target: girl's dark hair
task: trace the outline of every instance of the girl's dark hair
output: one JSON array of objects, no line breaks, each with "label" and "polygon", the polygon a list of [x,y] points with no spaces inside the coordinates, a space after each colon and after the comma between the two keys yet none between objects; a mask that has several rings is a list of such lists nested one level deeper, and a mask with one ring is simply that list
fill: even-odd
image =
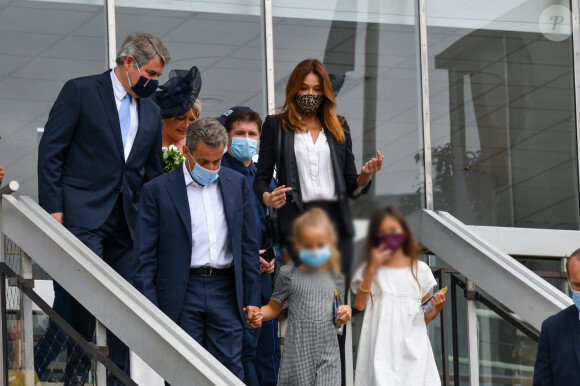
[{"label": "girl's dark hair", "polygon": [[389,206],[376,210],[373,214],[370,220],[367,233],[367,237],[364,248],[363,254],[367,266],[369,265],[373,249],[378,246],[380,228],[383,221],[386,217],[391,217],[397,221],[401,226],[406,236],[405,242],[402,247],[404,254],[412,260],[411,270],[414,278],[420,286],[417,276],[417,264],[419,257],[420,249],[402,212],[395,206]]}]

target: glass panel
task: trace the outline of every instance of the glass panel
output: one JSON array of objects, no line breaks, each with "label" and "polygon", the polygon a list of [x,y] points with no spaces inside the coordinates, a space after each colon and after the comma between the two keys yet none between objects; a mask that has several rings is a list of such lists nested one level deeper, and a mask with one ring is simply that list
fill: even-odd
[{"label": "glass panel", "polygon": [[459,3],[446,0],[427,3],[430,94],[435,209],[449,211],[465,223],[482,225],[578,229],[578,178],[576,163],[576,140],[573,84],[573,72],[569,2],[556,0],[536,1],[466,1]]},{"label": "glass panel", "polygon": [[37,198],[37,146],[40,134],[48,118],[49,111],[64,83],[71,78],[101,73],[107,69],[106,57],[104,8],[101,1],[93,1],[91,5],[72,4],[47,1],[12,1],[0,0],[0,24],[2,28],[2,38],[0,42],[0,134],[0,163],[6,170],[4,181],[17,180],[22,188],[18,193]]},{"label": "glass panel", "polygon": [[533,370],[537,349],[537,343],[510,324],[480,302],[477,302],[477,311],[479,342],[480,385],[500,385],[509,384],[532,385]]},{"label": "glass panel", "polygon": [[541,277],[543,277],[546,281],[566,294],[570,295],[570,290],[567,279],[564,277],[558,277],[557,275],[565,272],[565,268],[564,268],[560,259],[542,259],[535,257],[529,258],[518,256],[516,259],[525,266],[536,273]]},{"label": "glass panel", "polygon": [[170,69],[188,69],[195,65],[199,68],[202,79],[202,86],[200,95],[202,103],[202,116],[218,117],[230,107],[238,105],[248,106],[262,114],[265,112],[265,94],[263,90],[262,38],[259,0],[244,1],[236,0],[205,2],[181,1],[171,0],[162,2],[147,0],[138,1],[128,0],[118,4],[116,13],[118,46],[122,43],[125,36],[135,31],[151,33],[159,37],[169,50],[172,59],[160,80],[161,84],[167,81]]},{"label": "glass panel", "polygon": [[405,212],[409,213],[421,208],[421,179],[419,153],[420,134],[418,116],[418,104],[417,39],[415,31],[415,10],[412,2],[389,1],[383,2],[328,0],[314,2],[281,0],[273,3],[276,94],[276,106],[283,105],[287,80],[291,72],[300,61],[307,58],[317,58],[325,64],[333,81],[334,91],[337,96],[337,112],[347,118],[351,131],[356,165],[360,168],[364,162],[374,155],[378,148],[385,157],[383,169],[373,180],[372,192],[364,198],[353,202],[354,217],[367,218],[378,205],[399,204]]}]

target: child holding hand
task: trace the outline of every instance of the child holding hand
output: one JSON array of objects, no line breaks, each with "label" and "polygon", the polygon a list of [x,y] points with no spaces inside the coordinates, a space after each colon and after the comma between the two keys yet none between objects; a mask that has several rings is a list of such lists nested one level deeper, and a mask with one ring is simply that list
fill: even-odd
[{"label": "child holding hand", "polygon": [[357,270],[351,283],[351,288],[356,294],[355,307],[361,311],[366,309],[360,338],[355,375],[355,385],[441,385],[439,375],[427,332],[427,325],[441,312],[445,299],[445,292],[438,292],[432,297],[432,310],[423,312],[420,305],[429,298],[436,281],[429,267],[424,263],[418,260],[419,250],[403,214],[395,207],[387,207],[376,212],[370,221],[365,250],[365,263]]},{"label": "child holding hand", "polygon": [[341,384],[341,365],[337,334],[337,325],[347,323],[351,318],[351,308],[347,305],[340,305],[340,300],[344,298],[344,279],[340,274],[340,258],[337,248],[336,233],[326,214],[322,210],[314,208],[306,212],[296,220],[293,230],[294,241],[301,263],[298,267],[283,266],[276,279],[275,288],[269,304],[261,308],[261,313],[249,315],[251,327],[259,327],[261,320],[271,320],[279,314],[285,302],[288,302],[288,324],[282,355],[278,382],[278,386],[291,385],[299,386],[324,385],[334,386]]}]

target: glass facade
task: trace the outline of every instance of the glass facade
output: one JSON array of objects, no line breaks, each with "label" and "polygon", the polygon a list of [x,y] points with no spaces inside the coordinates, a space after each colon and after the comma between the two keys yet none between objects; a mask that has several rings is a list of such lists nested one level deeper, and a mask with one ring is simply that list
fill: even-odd
[{"label": "glass facade", "polygon": [[121,45],[125,36],[135,31],[142,31],[154,34],[160,38],[169,50],[172,58],[159,82],[164,83],[171,69],[188,69],[193,66],[198,66],[202,79],[201,99],[203,116],[218,117],[231,106],[249,106],[260,112],[264,110],[264,103],[262,52],[262,33],[260,18],[260,2],[256,0],[235,2],[225,1],[198,6],[193,2],[171,1],[161,10],[157,1],[130,1],[118,2],[116,13],[117,35],[117,48]]},{"label": "glass facade", "polygon": [[22,194],[37,198],[37,148],[39,136],[47,120],[49,111],[63,85],[68,79],[103,72],[106,68],[106,45],[104,8],[101,1],[94,1],[90,4],[75,4],[40,1],[11,1],[1,0],[0,5],[0,28],[3,34],[0,42],[0,164],[6,168],[6,180],[16,180],[20,183]]},{"label": "glass facade", "polygon": [[[322,59],[329,71],[337,99],[338,113],[348,118],[357,168],[379,149],[385,157],[383,169],[374,179],[370,195],[352,203],[355,218],[366,219],[376,207],[391,204],[400,206],[406,214],[425,207],[425,194],[433,196],[434,209],[448,211],[466,224],[536,228],[577,229],[580,225],[576,108],[574,82],[575,66],[569,1],[554,0],[426,1],[426,25],[419,25],[418,6],[410,1],[278,0],[272,2],[274,105],[283,105],[287,80],[294,66],[304,58]],[[18,180],[21,194],[37,198],[37,145],[50,109],[66,79],[103,72],[108,68],[105,8],[102,0],[0,0],[0,164],[6,168],[5,181]],[[265,117],[267,104],[266,37],[262,0],[220,0],[214,1],[174,0],[116,0],[116,48],[128,33],[139,31],[157,34],[169,49],[172,59],[159,82],[164,83],[170,70],[198,66],[202,76],[202,116],[218,116],[234,105],[249,106]],[[503,378],[528,383],[536,345],[483,304],[478,304],[481,384],[504,384]],[[465,319],[458,321],[460,376],[467,380],[467,336]],[[439,318],[430,325],[432,343],[440,372],[443,359]],[[520,259],[524,265],[543,271],[560,271],[559,262]],[[423,47],[428,51],[426,73],[421,72],[419,56]],[[353,319],[355,355],[357,346],[356,333],[362,323],[362,315]],[[432,154],[432,168],[424,169],[423,152]],[[465,300],[459,296],[458,309],[460,318],[465,318]],[[564,289],[562,278],[551,277],[549,282]],[[425,189],[425,175],[432,177],[432,189]],[[430,130],[431,143],[424,144],[424,131]],[[419,29],[426,28],[426,41],[420,41]],[[429,108],[429,126],[420,117]],[[425,106],[421,97],[427,85],[429,91]],[[447,307],[449,331],[452,307]],[[428,84],[420,81],[427,74]]]},{"label": "glass facade", "polygon": [[273,22],[276,98],[276,106],[284,104],[286,83],[291,72],[300,60],[308,58],[318,58],[325,63],[332,80],[337,102],[337,112],[346,118],[351,130],[355,159],[358,167],[375,155],[378,148],[385,157],[384,170],[373,180],[372,193],[366,199],[353,202],[354,216],[366,219],[379,205],[403,205],[406,212],[412,212],[421,208],[421,168],[414,158],[420,148],[420,125],[418,119],[418,85],[416,17],[412,4],[393,7],[365,2],[343,1],[321,1],[313,3],[290,1],[275,1],[273,5]]},{"label": "glass facade", "polygon": [[[573,68],[569,2],[556,1],[525,1],[512,0],[481,3],[472,0],[454,8],[451,1],[428,2],[427,15],[429,58],[430,97],[435,209],[449,211],[467,224],[544,228],[578,229],[578,185]],[[568,18],[568,29],[554,30],[559,33],[544,33],[543,21],[557,23],[557,17]]]}]

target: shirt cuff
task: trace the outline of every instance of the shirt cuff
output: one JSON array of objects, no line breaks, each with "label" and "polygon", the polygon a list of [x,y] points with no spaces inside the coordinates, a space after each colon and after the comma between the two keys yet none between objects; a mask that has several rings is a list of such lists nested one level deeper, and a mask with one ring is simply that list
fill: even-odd
[{"label": "shirt cuff", "polygon": [[354,195],[355,197],[360,195],[365,188],[369,185],[372,179],[372,175],[371,177],[367,183],[361,187],[357,187],[354,192]]}]

